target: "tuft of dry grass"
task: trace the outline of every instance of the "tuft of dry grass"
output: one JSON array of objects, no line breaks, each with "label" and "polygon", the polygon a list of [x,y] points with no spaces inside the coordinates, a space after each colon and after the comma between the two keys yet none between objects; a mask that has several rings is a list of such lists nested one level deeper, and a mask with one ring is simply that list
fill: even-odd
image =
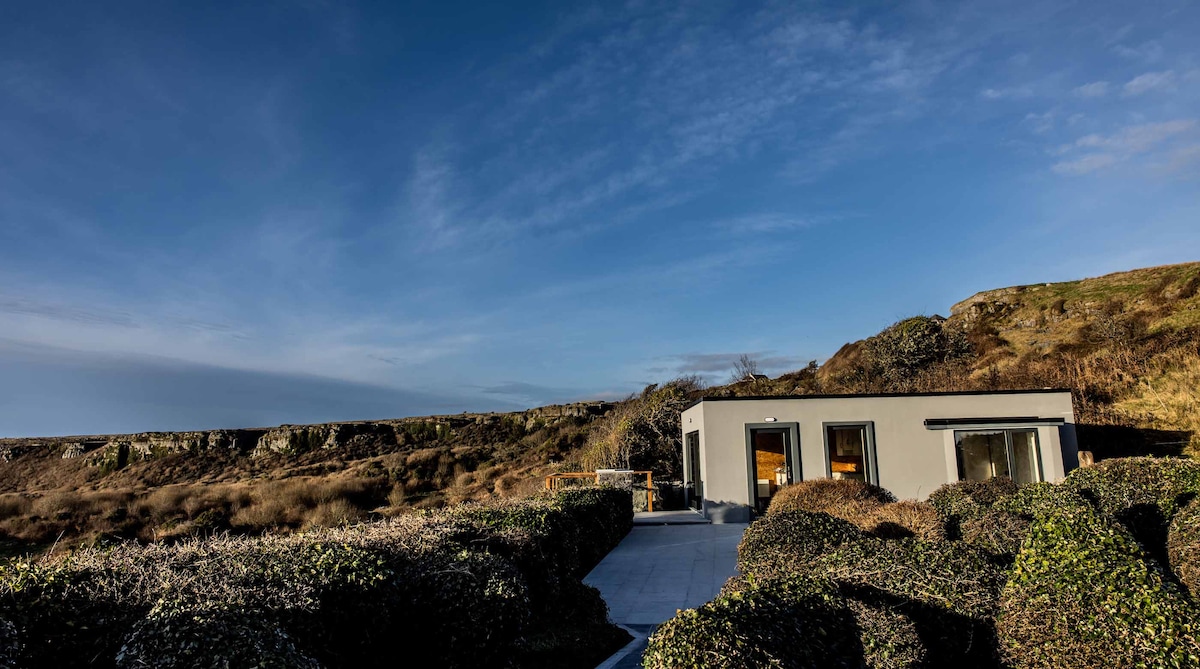
[{"label": "tuft of dry grass", "polygon": [[827,514],[853,522],[887,503],[895,502],[895,497],[889,492],[877,486],[857,480],[821,478],[804,481],[783,487],[774,496],[768,509],[768,513],[796,510]]},{"label": "tuft of dry grass", "polygon": [[910,500],[881,505],[852,521],[862,529],[880,538],[898,538],[913,537],[917,539],[932,541],[946,539],[944,525],[936,510],[928,503]]}]

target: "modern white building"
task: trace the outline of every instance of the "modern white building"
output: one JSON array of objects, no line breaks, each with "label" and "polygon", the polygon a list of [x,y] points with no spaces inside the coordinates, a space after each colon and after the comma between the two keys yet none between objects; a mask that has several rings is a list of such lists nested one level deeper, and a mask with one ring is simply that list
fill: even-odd
[{"label": "modern white building", "polygon": [[1017,482],[1058,481],[1078,464],[1071,393],[1067,390],[1039,390],[857,395],[703,398],[681,413],[685,482],[689,504],[715,523],[747,522],[763,511],[778,488],[791,482],[824,477],[861,479],[880,486],[902,499],[921,499],[946,482],[1008,475]]}]

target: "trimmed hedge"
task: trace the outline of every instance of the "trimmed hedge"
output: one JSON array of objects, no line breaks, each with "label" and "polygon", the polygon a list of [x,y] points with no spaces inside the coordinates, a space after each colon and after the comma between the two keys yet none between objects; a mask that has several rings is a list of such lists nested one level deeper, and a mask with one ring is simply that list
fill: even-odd
[{"label": "trimmed hedge", "polygon": [[226,669],[230,667],[253,667],[265,669],[319,669],[319,663],[299,650],[289,635],[275,622],[253,611],[202,608],[156,610],[133,627],[116,657],[117,669]]},{"label": "trimmed hedge", "polygon": [[725,594],[696,609],[685,610],[659,627],[651,636],[643,656],[643,666],[649,669],[674,669],[703,667],[707,669],[743,669],[750,667],[817,668],[862,667],[862,645],[857,638],[854,617],[832,584],[826,581],[792,580],[775,584],[771,589],[755,588]]},{"label": "trimmed hedge", "polygon": [[964,521],[981,516],[996,502],[1017,492],[1019,487],[1009,477],[996,477],[983,481],[967,480],[944,484],[930,494],[928,501],[937,511],[945,524],[947,534],[951,538],[958,538],[961,534],[961,526]]},{"label": "trimmed hedge", "polygon": [[945,539],[945,529],[943,521],[935,508],[928,503],[909,500],[886,504],[880,506],[856,521],[861,528],[875,536],[882,538],[906,538],[910,537],[930,541]]},{"label": "trimmed hedge", "polygon": [[749,579],[770,580],[781,574],[787,574],[789,565],[794,562],[808,563],[846,542],[860,540],[865,536],[859,528],[847,521],[822,513],[812,513],[804,511],[783,511],[765,515],[754,522],[747,528],[738,547],[738,570]]},{"label": "trimmed hedge", "polygon": [[[325,666],[393,666],[397,647],[421,648],[429,662],[448,667],[504,666],[534,650],[548,656],[588,656],[619,645],[624,633],[608,623],[606,607],[596,591],[579,583],[579,552],[594,555],[614,543],[617,533],[630,522],[632,505],[628,491],[575,491],[502,506],[501,510],[421,514],[345,528],[319,530],[291,536],[231,537],[144,546],[124,544],[105,550],[84,550],[70,556],[0,565],[0,616],[12,620],[22,645],[19,667],[115,666],[121,646],[126,667],[159,655],[184,666],[193,643],[218,644],[232,666],[278,666],[305,666],[298,658],[310,658]],[[246,625],[229,620],[229,611],[247,612]],[[295,645],[295,652],[273,631],[275,627]]]},{"label": "trimmed hedge", "polygon": [[1181,582],[1189,589],[1193,596],[1200,595],[1200,498],[1194,499],[1175,515],[1169,527],[1167,541],[1167,552],[1170,565]]},{"label": "trimmed hedge", "polygon": [[1019,486],[1015,493],[999,499],[992,505],[993,509],[1012,513],[1029,520],[1056,512],[1066,507],[1078,507],[1087,506],[1091,503],[1075,489],[1067,485],[1044,482],[1036,482]]},{"label": "trimmed hedge", "polygon": [[1006,659],[1016,669],[1060,669],[1064,667],[1194,667],[1200,665],[1200,622],[1196,605],[1180,587],[1171,581],[1121,525],[1086,507],[1069,507],[1034,521],[1028,539],[1019,553],[1001,597],[997,631]]},{"label": "trimmed hedge", "polygon": [[[845,632],[859,638],[862,646],[880,658],[921,655],[951,662],[989,662],[994,652],[992,627],[999,593],[1005,581],[1005,572],[999,561],[982,549],[958,542],[938,541],[928,542],[909,538],[887,540],[861,535],[816,554],[827,543],[807,542],[810,553],[795,555],[775,547],[752,551],[750,560],[739,558],[745,575],[731,580],[722,592],[723,596],[757,590],[773,592],[782,584],[800,581],[833,581],[844,597],[874,608],[904,616],[917,630],[919,639],[890,640],[887,631],[863,625]],[[878,658],[876,666],[893,666]]]},{"label": "trimmed hedge", "polygon": [[[849,666],[873,669],[904,669],[929,666],[932,655],[924,639],[927,633],[918,626],[906,605],[884,595],[864,589],[844,588],[826,579],[808,574],[778,572],[769,580],[740,577],[730,578],[710,607],[701,613],[681,612],[680,616],[695,615],[705,620],[708,625],[726,625],[734,627],[748,623],[737,613],[729,614],[731,603],[752,606],[775,606],[778,600],[793,597],[804,598],[818,592],[822,598],[821,607],[830,612],[830,624],[820,627],[820,633],[831,638],[839,648],[849,649],[854,658]],[[806,646],[788,661],[801,663],[787,666],[827,666],[820,664],[803,664],[822,651],[820,647],[810,648],[811,639],[801,639],[793,643]],[[657,649],[654,662],[681,661],[689,649]],[[699,654],[688,664],[662,666],[710,667],[728,665],[705,662]],[[726,652],[726,647],[689,647],[691,652]],[[750,642],[756,639],[753,630],[736,630],[733,634]],[[780,616],[796,615],[796,611],[777,607],[771,613]],[[685,626],[684,637],[702,633]],[[801,617],[811,613],[811,608],[800,606]],[[802,626],[808,624],[804,619],[791,623]],[[748,656],[738,654],[738,660]]]},{"label": "trimmed hedge", "polygon": [[21,649],[21,645],[17,637],[17,631],[14,625],[10,622],[0,618],[0,669],[17,669],[17,664]]},{"label": "trimmed hedge", "polygon": [[976,621],[988,621],[994,617],[998,595],[1005,581],[1004,570],[987,552],[971,546],[955,542],[929,542],[912,539],[887,540],[869,539],[845,544],[817,561],[822,574],[840,584],[870,588],[907,600],[933,606]]},{"label": "trimmed hedge", "polygon": [[1174,458],[1136,457],[1103,461],[1093,466],[1076,469],[1067,476],[1063,484],[1093,501],[1102,512],[1116,517],[1153,556],[1165,562],[1167,525],[1178,510],[1200,492],[1200,462],[1188,459]]},{"label": "trimmed hedge", "polygon": [[853,615],[862,649],[863,666],[869,669],[913,669],[929,666],[934,658],[922,637],[922,631],[904,606],[877,601],[869,602],[861,599],[847,598],[845,603]]},{"label": "trimmed hedge", "polygon": [[774,495],[768,508],[768,514],[790,511],[806,511],[816,513],[825,513],[851,521],[881,505],[897,501],[893,494],[884,489],[862,481],[843,479],[820,478],[800,482],[783,487]]},{"label": "trimmed hedge", "polygon": [[979,516],[963,521],[960,527],[961,538],[964,542],[974,545],[1008,561],[1014,559],[1027,535],[1031,520],[1019,514],[998,508],[991,508]]}]

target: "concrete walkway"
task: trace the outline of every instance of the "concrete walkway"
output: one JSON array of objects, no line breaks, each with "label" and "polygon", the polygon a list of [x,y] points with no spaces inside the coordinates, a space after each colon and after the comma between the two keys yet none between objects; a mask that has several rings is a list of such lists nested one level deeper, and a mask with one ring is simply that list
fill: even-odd
[{"label": "concrete walkway", "polygon": [[694,608],[712,599],[727,579],[736,574],[736,547],[747,525],[735,524],[694,524],[635,526],[627,537],[590,572],[583,582],[598,589],[608,605],[612,622],[625,627],[638,638],[600,667],[609,668],[640,667],[640,658],[646,636],[659,624],[673,617],[678,609]]},{"label": "concrete walkway", "polygon": [[633,522],[634,526],[643,525],[669,525],[692,524],[710,524],[709,520],[696,511],[690,509],[686,510],[680,510],[645,512],[635,512]]}]

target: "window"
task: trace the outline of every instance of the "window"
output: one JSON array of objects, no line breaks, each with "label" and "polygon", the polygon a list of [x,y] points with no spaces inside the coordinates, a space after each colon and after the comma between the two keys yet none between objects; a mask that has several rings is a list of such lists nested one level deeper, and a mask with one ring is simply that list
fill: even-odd
[{"label": "window", "polygon": [[868,423],[857,423],[853,424],[825,424],[825,436],[827,475],[835,479],[848,479],[864,481],[878,484],[872,424]]},{"label": "window", "polygon": [[997,429],[993,430],[955,431],[955,440],[960,480],[985,480],[999,476],[1011,477],[1017,483],[1037,482],[1042,479],[1036,429]]}]

